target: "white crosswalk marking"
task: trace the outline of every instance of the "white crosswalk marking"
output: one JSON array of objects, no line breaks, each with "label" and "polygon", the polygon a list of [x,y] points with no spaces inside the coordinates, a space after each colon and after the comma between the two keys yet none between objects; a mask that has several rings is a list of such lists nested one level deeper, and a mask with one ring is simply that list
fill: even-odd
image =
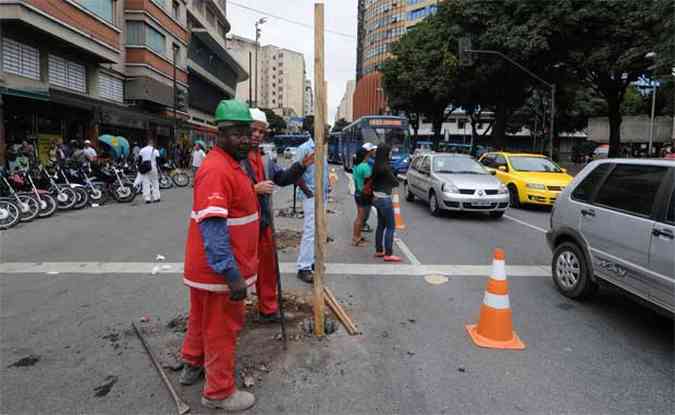
[{"label": "white crosswalk marking", "polygon": [[[439,274],[448,276],[485,277],[489,276],[493,267],[489,265],[434,265],[354,263],[327,263],[327,275],[346,275],[370,277],[385,276],[397,276],[416,277],[434,274]],[[153,269],[157,267],[157,263],[69,262],[46,262],[44,263],[4,263],[0,265],[0,279],[17,274],[43,274],[53,276],[73,275],[100,275],[104,274],[117,275],[140,275],[152,276]],[[529,266],[510,265],[506,267],[507,275],[511,277],[550,277],[551,273],[549,265]],[[181,275],[183,271],[183,263],[164,263],[157,269],[156,274],[173,275]],[[296,270],[296,263],[281,263],[280,267],[282,274],[294,274]]]}]

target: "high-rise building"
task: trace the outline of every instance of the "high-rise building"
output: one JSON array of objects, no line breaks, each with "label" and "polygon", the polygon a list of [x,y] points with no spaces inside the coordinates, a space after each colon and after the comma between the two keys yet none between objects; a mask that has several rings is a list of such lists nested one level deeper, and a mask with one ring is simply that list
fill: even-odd
[{"label": "high-rise building", "polygon": [[349,80],[346,84],[345,92],[342,98],[337,111],[336,120],[343,119],[351,123],[354,120],[353,115],[353,97],[355,89],[356,83],[354,80]]},{"label": "high-rise building", "polygon": [[305,79],[305,100],[304,104],[305,110],[305,116],[314,115],[314,97],[311,80]]},{"label": "high-rise building", "polygon": [[[48,147],[57,142],[88,139],[95,143],[101,135],[123,136],[132,142],[153,138],[161,145],[168,146],[176,138],[190,140],[195,109],[204,116],[199,125],[216,130],[208,124],[217,99],[233,96],[235,84],[246,78],[246,73],[225,55],[224,37],[229,27],[225,14],[225,0],[16,0],[0,2],[0,166],[4,161],[5,147],[26,140],[32,142],[43,160],[48,156]],[[188,97],[200,95],[206,88],[208,104]]]},{"label": "high-rise building", "polygon": [[257,89],[255,80],[256,66],[256,41],[233,35],[228,41],[228,48],[240,65],[249,69],[252,75],[251,80],[240,83],[237,88],[237,98],[244,101],[251,101],[259,107],[272,109],[281,116],[304,116],[306,111],[305,104],[305,80],[306,76],[304,54],[272,45],[260,46],[257,51]]},{"label": "high-rise building", "polygon": [[199,0],[189,0],[187,4],[187,24],[191,34],[187,60],[189,92],[189,117],[187,123],[192,141],[214,139],[217,133],[214,117],[214,110],[222,99],[228,99],[236,97],[236,87],[238,82],[248,78],[247,70],[238,63],[226,48],[227,41],[226,36],[230,29],[230,25],[226,17],[225,11],[226,4],[224,0],[213,1]]},{"label": "high-rise building", "polygon": [[408,29],[436,11],[439,0],[358,0],[358,30],[356,80],[357,84],[355,90],[353,116],[357,118],[366,115],[383,114],[388,111],[381,84],[381,74],[378,69],[391,55],[391,47]]}]

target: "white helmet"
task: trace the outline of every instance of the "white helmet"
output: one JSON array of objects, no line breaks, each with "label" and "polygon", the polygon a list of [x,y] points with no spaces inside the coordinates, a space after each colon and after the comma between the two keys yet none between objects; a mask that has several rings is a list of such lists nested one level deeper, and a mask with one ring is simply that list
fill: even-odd
[{"label": "white helmet", "polygon": [[265,112],[257,108],[251,108],[250,111],[251,118],[253,119],[253,122],[259,122],[263,123],[267,126],[270,126],[269,125]]}]

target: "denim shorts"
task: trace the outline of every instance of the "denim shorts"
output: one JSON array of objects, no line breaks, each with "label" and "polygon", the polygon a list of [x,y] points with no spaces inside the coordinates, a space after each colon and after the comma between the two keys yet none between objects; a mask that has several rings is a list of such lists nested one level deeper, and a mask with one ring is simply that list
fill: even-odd
[{"label": "denim shorts", "polygon": [[361,208],[368,208],[372,206],[372,202],[364,200],[363,196],[361,192],[356,192],[354,196],[354,199],[357,206]]}]

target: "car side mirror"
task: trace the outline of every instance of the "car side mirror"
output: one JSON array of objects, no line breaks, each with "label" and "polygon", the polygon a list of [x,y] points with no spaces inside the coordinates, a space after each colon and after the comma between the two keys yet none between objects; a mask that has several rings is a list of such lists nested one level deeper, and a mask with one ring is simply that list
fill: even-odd
[{"label": "car side mirror", "polygon": [[498,170],[504,172],[508,172],[508,168],[507,167],[502,165],[498,167]]},{"label": "car side mirror", "polygon": [[492,176],[496,176],[497,172],[494,170],[489,170],[489,172]]}]

